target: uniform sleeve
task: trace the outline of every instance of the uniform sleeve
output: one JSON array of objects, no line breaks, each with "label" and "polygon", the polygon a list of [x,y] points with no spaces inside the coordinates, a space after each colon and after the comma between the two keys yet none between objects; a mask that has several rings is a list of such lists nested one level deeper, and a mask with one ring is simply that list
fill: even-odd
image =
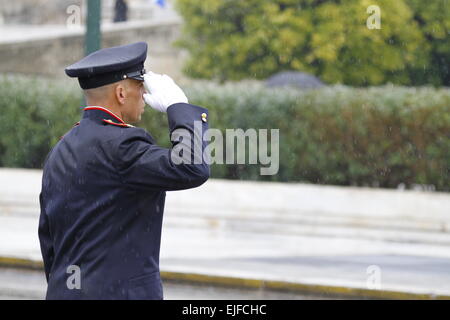
[{"label": "uniform sleeve", "polygon": [[[209,178],[210,172],[209,166],[204,159],[203,154],[206,144],[202,136],[208,128],[207,122],[202,120],[207,118],[207,109],[188,104],[181,103],[170,106],[167,111],[172,144],[172,148],[165,148],[155,145],[150,136],[143,130],[131,128],[125,130],[124,138],[119,142],[117,159],[119,174],[123,183],[132,188],[137,189],[160,190],[167,191],[193,188],[201,185]],[[173,154],[182,150],[181,154],[190,157],[190,161],[182,163],[174,161]],[[193,159],[196,154],[198,160]],[[183,134],[181,139],[179,133]]]},{"label": "uniform sleeve", "polygon": [[42,192],[40,195],[40,204],[41,210],[39,224],[38,232],[41,250],[42,255],[43,259],[45,272],[47,281],[48,281],[50,273],[54,258],[54,250],[53,243],[50,232],[49,220],[47,215],[45,211],[42,199]]}]

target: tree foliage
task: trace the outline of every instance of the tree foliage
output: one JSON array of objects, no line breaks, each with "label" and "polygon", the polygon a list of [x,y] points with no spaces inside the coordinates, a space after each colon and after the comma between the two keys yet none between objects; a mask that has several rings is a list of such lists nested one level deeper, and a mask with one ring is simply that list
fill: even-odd
[{"label": "tree foliage", "polygon": [[421,65],[416,65],[413,69],[411,76],[415,79],[414,84],[431,83],[437,85],[443,84],[450,87],[450,43],[449,39],[450,29],[450,0],[445,0],[429,1],[429,2],[418,0],[407,0],[408,5],[411,7],[414,13],[414,19],[418,24],[427,41],[428,51],[428,67]]},{"label": "tree foliage", "polygon": [[[296,70],[308,72],[316,75],[326,82],[354,85],[375,85],[390,82],[400,84],[420,84],[426,82],[438,84],[448,80],[448,71],[440,70],[450,49],[447,41],[450,19],[448,0],[427,2],[416,0],[346,0],[210,0],[206,1],[192,0],[177,0],[177,7],[185,21],[183,35],[177,44],[191,53],[184,72],[191,77],[223,80],[237,80],[247,78],[263,79],[279,71]],[[366,9],[372,5],[378,5],[381,11],[381,29],[368,29],[366,22],[371,15]]]}]

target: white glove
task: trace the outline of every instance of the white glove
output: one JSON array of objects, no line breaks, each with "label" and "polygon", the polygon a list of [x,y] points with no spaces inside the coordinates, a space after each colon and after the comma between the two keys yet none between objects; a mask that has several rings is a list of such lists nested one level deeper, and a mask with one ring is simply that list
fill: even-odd
[{"label": "white glove", "polygon": [[149,73],[144,74],[144,84],[146,89],[148,93],[143,95],[145,102],[152,108],[161,112],[166,112],[168,107],[174,104],[179,103],[188,103],[188,100],[184,93],[181,89],[169,76],[165,75],[161,75],[151,72],[147,72]]}]

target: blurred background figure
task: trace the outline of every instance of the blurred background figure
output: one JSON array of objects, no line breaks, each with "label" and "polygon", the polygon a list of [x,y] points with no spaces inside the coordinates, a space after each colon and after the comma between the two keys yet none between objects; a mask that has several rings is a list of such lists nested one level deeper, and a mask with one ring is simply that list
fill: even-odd
[{"label": "blurred background figure", "polygon": [[128,5],[126,0],[116,0],[115,2],[114,13],[114,17],[113,22],[117,23],[118,22],[123,22],[128,20]]},{"label": "blurred background figure", "polygon": [[166,6],[166,1],[164,0],[154,0],[154,3],[160,7],[163,8],[167,7]]}]

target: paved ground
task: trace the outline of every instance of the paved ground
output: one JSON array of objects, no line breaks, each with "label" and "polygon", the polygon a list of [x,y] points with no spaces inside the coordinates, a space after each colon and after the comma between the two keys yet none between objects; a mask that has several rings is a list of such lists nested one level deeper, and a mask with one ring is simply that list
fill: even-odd
[{"label": "paved ground", "polygon": [[444,255],[440,257],[414,254],[414,249],[422,253],[427,249],[420,245],[367,241],[356,239],[348,239],[274,235],[264,234],[250,234],[235,232],[226,233],[221,236],[208,236],[208,231],[198,230],[166,230],[162,259],[162,268],[166,270],[194,272],[204,274],[228,275],[248,278],[278,280],[283,281],[360,288],[368,288],[378,273],[381,289],[388,290],[423,293],[450,294],[450,257]]},{"label": "paved ground", "polygon": [[[216,286],[204,285],[197,285],[171,281],[163,281],[164,293],[165,300],[203,300],[207,299],[212,300],[274,300],[278,299],[289,300],[294,299],[298,300],[317,299],[329,299],[328,297],[307,295],[285,292],[279,292],[266,290],[230,288]],[[4,268],[0,268],[0,300],[7,300],[11,299],[18,300],[26,299],[35,300],[40,300],[45,298],[46,282],[42,272],[38,271]]]},{"label": "paved ground", "polygon": [[[418,249],[421,245],[391,243],[352,239],[326,238],[234,232],[212,233],[207,230],[175,228],[164,229],[161,252],[161,270],[166,271],[278,281],[356,288],[370,288],[374,276],[379,275],[381,289],[386,290],[450,295],[450,257],[446,256],[436,257],[413,254],[414,248],[419,252],[424,252],[424,248]],[[29,218],[11,219],[0,217],[0,255],[21,257],[39,260],[40,256],[33,220]]]},{"label": "paved ground", "polygon": [[[333,232],[327,233],[321,221],[314,224],[310,223],[308,229],[297,229],[294,233],[289,227],[296,223],[301,226],[305,223],[292,221],[271,229],[267,227],[264,232],[247,221],[250,215],[249,211],[239,211],[241,216],[225,216],[228,222],[213,219],[215,215],[206,213],[202,223],[187,223],[199,218],[186,211],[172,207],[166,214],[162,237],[161,258],[161,271],[165,272],[290,283],[323,287],[316,291],[320,294],[326,291],[326,287],[373,289],[382,297],[385,291],[450,296],[450,250],[446,239],[438,240],[440,236],[448,237],[446,232],[437,232],[430,229],[420,230],[421,237],[410,236],[402,237],[404,231],[392,229],[398,236],[383,240],[385,228],[377,226],[357,226],[358,233],[348,231],[349,225],[327,223]],[[41,260],[37,231],[38,221],[38,210],[35,206],[39,187],[39,171],[31,180],[29,172],[17,180],[15,174],[3,175],[4,186],[8,183],[8,188],[0,189],[0,257],[13,257],[37,261]],[[175,198],[168,194],[168,201],[181,205],[185,202],[181,197]],[[233,291],[231,295],[255,297],[254,293]],[[0,270],[0,288],[8,275],[3,274],[6,270]],[[383,236],[364,237],[366,231]],[[33,289],[34,280],[22,282]],[[274,215],[266,224],[279,222]],[[172,296],[176,298],[183,289],[176,289]],[[221,184],[212,182],[211,187],[219,188]],[[201,197],[209,201],[208,195],[204,193]],[[194,296],[194,290],[188,289],[188,294]],[[169,289],[166,296],[169,300],[172,294]],[[42,290],[42,282],[37,284],[38,290]],[[313,233],[314,229],[324,231]],[[184,222],[176,223],[184,218]]]}]

